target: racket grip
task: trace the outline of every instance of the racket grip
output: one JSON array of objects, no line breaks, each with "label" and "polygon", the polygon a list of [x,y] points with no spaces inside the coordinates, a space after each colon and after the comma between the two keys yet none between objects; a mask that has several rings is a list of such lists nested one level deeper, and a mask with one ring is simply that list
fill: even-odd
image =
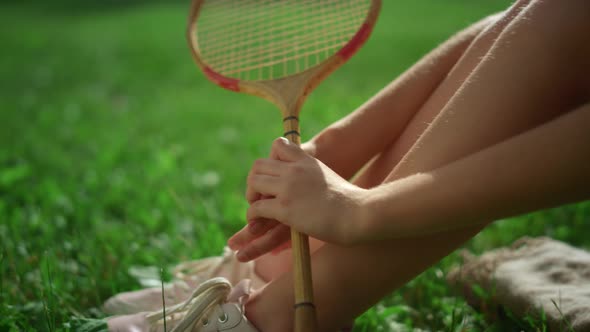
[{"label": "racket grip", "polygon": [[310,255],[308,238],[306,235],[299,233],[291,229],[291,234],[294,268],[293,266],[295,289],[295,303],[294,308],[295,312],[294,321],[294,332],[314,332],[318,330],[316,312],[314,304],[313,293]]},{"label": "racket grip", "polygon": [[318,331],[317,319],[316,314],[315,308],[310,306],[301,306],[295,309],[295,325],[294,332],[311,332]]}]

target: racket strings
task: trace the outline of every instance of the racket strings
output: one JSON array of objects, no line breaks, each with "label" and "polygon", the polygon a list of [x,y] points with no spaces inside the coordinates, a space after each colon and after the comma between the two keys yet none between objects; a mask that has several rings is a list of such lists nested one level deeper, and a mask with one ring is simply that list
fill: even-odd
[{"label": "racket strings", "polygon": [[[294,41],[292,38],[297,38],[296,31],[292,31],[297,27],[292,23],[298,21],[297,19],[290,22],[277,22],[285,28],[281,31],[276,28],[270,28],[269,34],[281,41],[269,49],[255,48],[250,52],[240,54],[241,57],[249,56],[251,58],[257,57],[262,53],[278,56],[286,54],[284,48]],[[327,18],[315,24],[307,25],[306,30],[312,30],[315,28],[321,28],[325,26],[331,26],[332,29],[341,29],[333,31],[332,35],[337,34],[348,27],[349,33],[356,31],[356,27],[350,27],[350,23],[344,16],[344,21],[333,18]],[[252,43],[263,42],[269,36],[259,35],[258,38],[254,38],[252,41],[240,42],[236,45],[232,45],[234,49],[242,47]],[[313,35],[309,35],[304,40],[295,40],[298,44],[316,46],[319,45],[319,40],[313,38]],[[209,57],[215,57],[227,47],[233,40],[228,39],[225,45],[216,45],[221,50],[216,53],[206,55]],[[310,20],[316,20],[321,17],[310,17],[310,14],[305,17]],[[334,38],[326,38],[325,42],[330,43],[334,43]],[[321,10],[318,16],[326,16]],[[258,61],[263,62],[268,59],[261,59]],[[326,30],[319,30],[324,32],[324,38]],[[219,63],[222,66],[227,63]],[[339,43],[334,46],[341,46]],[[325,51],[325,48],[319,49]],[[277,51],[281,53],[276,54]]]},{"label": "racket strings", "polygon": [[[247,49],[240,53],[241,60],[237,61],[232,61],[232,59],[217,61],[211,64],[225,71],[238,70],[249,70],[243,66],[250,64],[258,65],[277,61],[282,59],[287,60],[303,57],[307,61],[309,55],[324,53],[322,57],[326,58],[329,50],[333,48],[338,48],[342,46],[350,39],[345,36],[355,33],[357,29],[351,28],[343,29],[340,33],[326,34],[321,40],[313,36],[306,35],[300,36],[285,36],[283,40],[279,40],[265,48],[256,49],[258,48]],[[286,39],[297,38],[296,42],[301,45],[296,52],[288,48],[294,41]],[[208,54],[205,58],[212,58],[224,52],[219,52],[215,54]],[[348,22],[341,22],[340,25],[349,25]]]},{"label": "racket strings", "polygon": [[211,0],[205,2],[202,6],[196,28],[198,50],[205,63],[216,71],[226,76],[248,80],[264,80],[288,76],[301,72],[319,64],[341,49],[355,34],[363,23],[371,5],[372,0]]},{"label": "racket strings", "polygon": [[[296,37],[297,31],[297,26],[302,23],[293,20],[292,22],[285,22],[284,26],[279,28],[275,27],[270,27],[267,31],[261,30],[259,34],[253,36],[251,40],[241,40],[234,44],[230,39],[222,41],[224,43],[215,44],[216,51],[212,51],[207,55],[214,56],[224,51],[224,48],[231,46],[237,48],[246,46],[252,43],[263,42],[268,38],[267,34],[271,34],[275,38],[282,41],[283,45],[292,42],[288,39]],[[328,24],[333,24],[333,28],[341,29],[333,32],[336,33],[341,32],[342,29],[356,29],[350,26],[350,22],[338,17],[322,18],[325,20],[332,20],[330,21],[317,21],[322,19],[321,13],[317,13],[314,18],[311,14],[306,17],[307,22],[306,26],[307,30],[320,29]],[[316,38],[318,36],[310,35],[308,39]]]}]

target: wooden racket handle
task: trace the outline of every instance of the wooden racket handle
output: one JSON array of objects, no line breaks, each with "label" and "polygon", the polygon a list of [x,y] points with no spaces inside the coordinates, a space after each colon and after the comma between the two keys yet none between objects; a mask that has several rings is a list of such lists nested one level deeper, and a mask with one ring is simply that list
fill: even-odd
[{"label": "wooden racket handle", "polygon": [[[293,259],[294,287],[295,303],[294,307],[295,311],[294,328],[294,332],[314,332],[318,330],[316,311],[314,306],[310,251],[308,237],[292,229],[291,230],[291,235]],[[285,132],[284,136],[294,143],[300,146],[299,119],[295,116],[289,116],[284,119],[284,128]]]},{"label": "wooden racket handle", "polygon": [[311,270],[311,264],[309,248],[308,237],[294,230],[291,230],[291,236],[293,257],[294,267],[293,265],[295,289],[295,303],[294,307],[295,311],[294,328],[294,332],[314,332],[318,330],[316,312],[313,300],[313,292]]}]

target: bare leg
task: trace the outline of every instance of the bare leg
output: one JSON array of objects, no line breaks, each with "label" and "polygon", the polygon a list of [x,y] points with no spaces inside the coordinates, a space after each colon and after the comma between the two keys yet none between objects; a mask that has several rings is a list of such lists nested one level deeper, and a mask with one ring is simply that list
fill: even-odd
[{"label": "bare leg", "polygon": [[[499,21],[476,40],[449,76],[409,125],[405,133],[374,165],[382,163],[394,169],[383,180],[389,181],[418,172],[433,169],[496,143],[533,127],[569,110],[582,103],[581,75],[579,65],[583,61],[574,38],[576,13],[581,11],[582,1],[566,6],[557,1],[531,2],[521,0],[504,21]],[[375,303],[384,295],[398,287],[453,250],[478,232],[480,226],[419,238],[405,239],[365,246],[345,248],[327,244],[315,253],[313,259],[314,283],[321,331],[333,331]],[[292,279],[289,273],[268,284],[248,305],[249,316],[262,331],[286,331],[292,327]],[[361,179],[360,185],[375,185],[370,181]]]},{"label": "bare leg", "polygon": [[[436,112],[440,111],[440,105],[444,104],[449,98],[449,94],[442,91],[440,87],[442,81],[449,81],[448,74],[455,66],[476,37],[482,38],[481,32],[492,28],[492,24],[502,18],[502,13],[487,17],[483,19],[457,34],[428,54],[400,77],[386,87],[356,111],[364,114],[365,122],[377,122],[383,124],[383,120],[371,120],[375,117],[379,118],[384,113],[388,113],[388,136],[378,139],[379,146],[376,151],[380,151],[377,158],[366,166],[364,171],[359,172],[360,177],[354,181],[358,185],[367,188],[375,186],[383,182],[393,167],[400,160],[392,160],[393,145],[403,131],[416,133],[416,137],[410,138],[410,145],[405,146],[397,144],[396,154],[405,153],[427,125],[419,119],[412,120],[425,103],[437,106],[430,108]],[[291,251],[287,250],[279,254],[268,254],[256,260],[255,268],[258,275],[267,281],[275,279],[291,269],[292,263]],[[340,162],[337,167],[342,168],[341,163],[350,169],[339,169],[341,176],[349,178],[353,172],[351,167],[358,169],[360,164],[358,160]],[[476,64],[474,60],[470,69],[465,66],[461,67],[463,71],[463,77],[453,76],[454,87],[448,86],[444,89],[455,91],[458,85]],[[312,238],[310,241],[311,251],[315,253],[324,243]],[[433,115],[422,112],[418,117],[424,118],[429,116],[432,120]],[[350,117],[358,116],[358,114],[352,114],[339,121],[351,121]],[[397,105],[395,112],[390,112],[392,102]],[[320,159],[329,165],[335,162],[331,160]],[[487,48],[478,50],[481,55],[485,54]],[[486,38],[495,38],[486,34]],[[375,152],[365,151],[371,155]],[[406,128],[408,122],[412,124]]]},{"label": "bare leg", "polygon": [[[433,59],[425,59],[425,61],[454,61],[443,66],[449,73],[442,83],[427,97],[425,102],[417,113],[406,115],[411,118],[399,139],[393,140],[391,144],[368,165],[355,181],[355,184],[365,188],[370,188],[381,184],[410,148],[438,113],[468,76],[479,63],[481,59],[489,50],[493,42],[504,28],[521,10],[526,5],[527,2],[518,3],[501,16],[497,15],[486,19],[472,27],[478,37],[466,36],[457,36],[470,41],[471,45],[438,50],[434,53],[453,52],[458,48],[462,53],[458,55],[437,54]],[[272,280],[280,276],[285,272],[290,270],[292,263],[290,251],[285,251],[277,255],[268,254],[255,261],[256,272],[265,280]],[[418,64],[407,72],[413,76],[415,71],[431,71],[432,69],[422,63]],[[322,246],[323,242],[310,238],[311,251],[314,252]],[[396,89],[395,83],[382,90],[383,95],[389,94],[389,89]],[[468,35],[473,32],[466,31]],[[380,99],[379,94],[375,100]],[[382,103],[387,103],[385,99]]]}]

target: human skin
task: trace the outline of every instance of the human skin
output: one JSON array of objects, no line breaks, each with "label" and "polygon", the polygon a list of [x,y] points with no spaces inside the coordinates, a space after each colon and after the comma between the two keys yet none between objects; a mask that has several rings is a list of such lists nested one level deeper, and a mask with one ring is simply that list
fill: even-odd
[{"label": "human skin", "polygon": [[[586,150],[590,141],[590,104],[586,104],[557,119],[478,152],[434,170],[415,174],[371,189],[360,188],[347,182],[297,146],[281,139],[277,140],[274,148],[281,161],[269,160],[258,165],[257,171],[267,178],[252,180],[252,187],[274,198],[260,201],[248,211],[248,220],[272,218],[323,241],[348,246],[353,246],[404,237],[419,236],[460,228],[477,223],[590,198],[590,153],[580,153]],[[284,187],[274,182],[284,181]],[[291,199],[300,196],[304,199]]]},{"label": "human skin", "polygon": [[[407,136],[419,135],[426,127],[421,123],[434,116],[431,111],[424,112],[426,105],[431,104],[430,111],[439,108],[449,97],[449,92],[441,90],[441,83],[476,37],[493,22],[499,19],[499,14],[485,18],[457,34],[427,55],[406,72],[354,112],[325,129],[311,140],[302,145],[302,149],[326,165],[343,178],[350,178],[364,165],[377,155],[381,155],[354,181],[356,186],[367,188],[381,184],[396,163],[385,159],[394,147],[399,151],[400,142],[404,143],[402,149],[408,151],[412,143],[398,139],[403,133]],[[258,270],[266,279],[271,279],[278,274],[268,270],[279,270],[277,266],[290,266],[288,254],[261,257],[256,263]],[[242,232],[243,237],[233,237],[228,244],[232,246],[234,240],[247,241],[258,236],[249,232]],[[245,195],[251,203],[262,196],[249,192]],[[274,229],[284,237],[288,238],[288,229]],[[312,239],[311,244],[313,250],[318,248],[323,243]],[[265,219],[267,225],[263,232],[277,224]],[[273,148],[268,159],[278,159]],[[455,82],[451,88],[446,90],[456,90],[458,86]],[[478,54],[484,54],[487,49],[477,50]],[[253,172],[257,163],[267,162],[258,159],[253,167]],[[479,36],[481,40],[492,38]],[[267,270],[259,266],[270,266]],[[468,64],[472,68],[476,64]],[[460,77],[453,79],[458,81]]]},{"label": "human skin", "polygon": [[[502,16],[479,31],[467,43],[441,80],[426,94],[415,93],[423,100],[413,102],[419,109],[408,108],[407,121],[398,133],[385,128],[380,139],[389,142],[352,185],[343,179],[351,175],[346,167],[339,169],[336,160],[346,161],[346,157],[329,155],[343,140],[355,128],[374,128],[371,124],[340,123],[336,131],[327,130],[312,140],[316,158],[307,157],[299,151],[300,160],[281,160],[286,166],[302,160],[313,166],[310,179],[324,173],[325,187],[346,198],[350,188],[366,199],[364,204],[375,204],[374,215],[361,220],[346,221],[348,214],[335,219],[325,219],[330,212],[318,212],[323,218],[314,222],[338,227],[334,223],[362,224],[355,230],[366,237],[356,238],[342,230],[341,237],[321,246],[312,257],[315,296],[321,331],[332,331],[344,325],[381,298],[410,279],[469,239],[495,218],[589,197],[588,148],[590,121],[589,91],[590,81],[590,40],[578,32],[590,30],[589,4],[584,1],[547,1],[519,1]],[[292,277],[289,272],[276,277],[247,303],[247,316],[263,331],[289,331],[292,327]],[[283,224],[268,222],[274,227],[263,235],[252,233],[249,226],[233,237],[229,245],[240,250],[242,260],[252,259],[285,242],[286,238],[281,238]],[[350,117],[351,122],[388,119],[392,111],[399,112],[393,90],[403,88],[420,90],[421,76],[417,74],[404,84],[392,85],[375,97],[371,111],[382,115]],[[315,202],[305,201],[312,193],[296,192],[281,209],[288,209],[291,204],[299,209]],[[269,200],[255,200],[266,192],[249,179],[249,197],[253,197],[251,208]],[[282,223],[285,216],[248,211],[251,220],[278,218]],[[311,208],[306,213],[288,222],[302,230],[313,230],[301,220],[309,217]],[[280,155],[283,147],[279,140],[273,154]],[[297,171],[299,181],[305,172]]]}]

